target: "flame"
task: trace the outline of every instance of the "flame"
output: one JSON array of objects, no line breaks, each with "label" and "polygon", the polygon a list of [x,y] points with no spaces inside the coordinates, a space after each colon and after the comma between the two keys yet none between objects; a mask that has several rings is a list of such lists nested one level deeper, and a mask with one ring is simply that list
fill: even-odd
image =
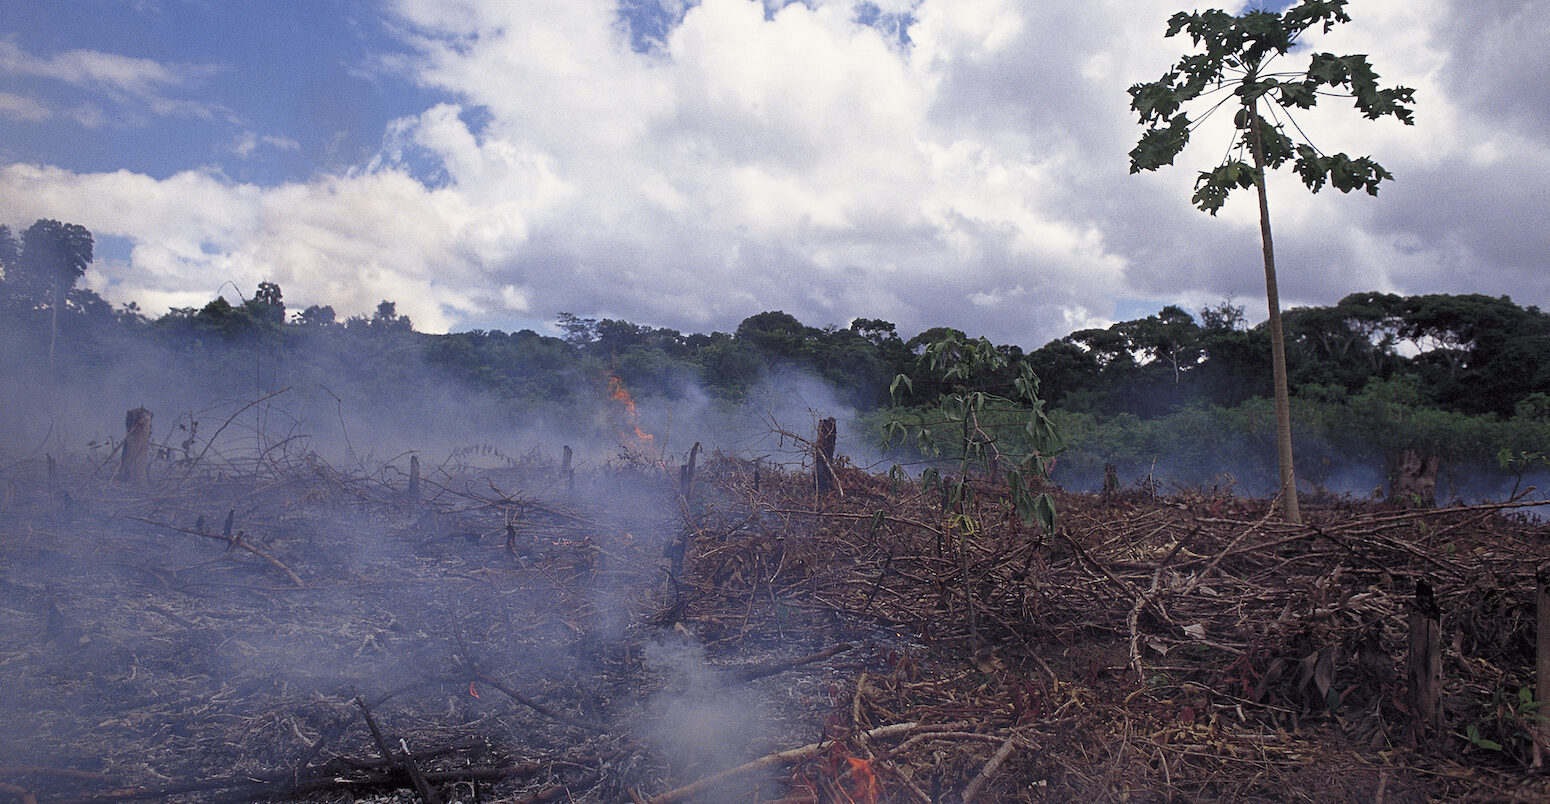
[{"label": "flame", "polygon": [[643,451],[650,452],[654,444],[654,436],[641,429],[635,401],[624,385],[621,379],[616,376],[610,376],[609,380],[610,398],[623,405],[629,425],[633,431],[636,440]]},{"label": "flame", "polygon": [[469,694],[476,699],[481,698],[476,688],[474,681],[470,681],[469,686]]},{"label": "flame", "polygon": [[881,786],[869,760],[853,757],[846,757],[849,767],[849,784],[845,786],[843,778],[841,782],[841,792],[852,804],[877,804],[881,799]]},{"label": "flame", "polygon": [[805,771],[799,771],[794,782],[796,788],[816,801],[831,804],[879,804],[884,800],[884,790],[871,761],[851,755],[841,743],[835,743],[825,755],[823,761]]}]

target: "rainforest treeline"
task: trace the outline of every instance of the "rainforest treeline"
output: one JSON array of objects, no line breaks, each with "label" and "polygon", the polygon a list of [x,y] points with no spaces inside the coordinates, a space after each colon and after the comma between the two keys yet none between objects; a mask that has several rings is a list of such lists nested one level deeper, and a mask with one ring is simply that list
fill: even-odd
[{"label": "rainforest treeline", "polygon": [[[734,406],[785,371],[810,375],[829,385],[838,400],[875,419],[891,409],[929,408],[943,385],[919,359],[926,345],[958,331],[939,327],[906,337],[885,320],[858,318],[845,325],[810,326],[781,311],[763,312],[743,320],[734,331],[702,334],[559,312],[557,335],[483,329],[442,335],[417,332],[390,300],[370,314],[341,319],[328,305],[288,308],[281,287],[265,281],[238,305],[218,296],[203,306],[150,315],[132,303],[115,308],[78,283],[91,262],[91,233],[73,225],[41,220],[18,236],[0,226],[0,359],[8,379],[80,388],[152,353],[171,357],[182,374],[217,392],[240,398],[315,381],[339,393],[387,400],[433,384],[491,397],[515,419],[540,414],[556,420],[592,404],[613,379],[640,400],[705,399]],[[1351,293],[1334,306],[1294,308],[1284,314],[1299,445],[1299,469],[1310,485],[1362,483],[1400,449],[1439,455],[1452,466],[1517,479],[1541,466],[1550,446],[1550,315],[1502,296]],[[1128,475],[1196,484],[1259,482],[1269,437],[1270,345],[1267,327],[1249,325],[1243,307],[1225,302],[1193,312],[1172,305],[1144,318],[1078,331],[1029,351],[1016,344],[994,345],[1008,359],[1004,375],[975,377],[974,384],[991,390],[1009,382],[1022,362],[1040,378],[1040,395],[1067,438],[1065,479],[1086,486],[1109,463]],[[893,386],[899,373],[915,382]]]}]

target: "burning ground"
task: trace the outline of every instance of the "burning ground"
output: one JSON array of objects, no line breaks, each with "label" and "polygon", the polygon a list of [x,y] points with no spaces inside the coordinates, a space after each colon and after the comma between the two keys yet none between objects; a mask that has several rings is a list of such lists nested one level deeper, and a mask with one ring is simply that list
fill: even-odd
[{"label": "burning ground", "polygon": [[[145,489],[114,484],[105,454],[16,458],[0,465],[0,671],[0,801],[344,801],[411,797],[428,801],[757,802],[1546,800],[1550,785],[1529,770],[1533,711],[1517,694],[1533,685],[1534,573],[1550,532],[1509,505],[1411,512],[1334,499],[1310,508],[1306,527],[1279,525],[1261,503],[1218,494],[1059,496],[1063,524],[1050,536],[1026,529],[998,508],[996,488],[985,485],[968,563],[970,594],[938,503],[917,486],[840,465],[838,491],[818,496],[810,474],[714,453],[689,470],[629,451],[567,474],[544,454],[428,466],[412,489],[406,459],[369,473],[278,448],[240,466],[198,456],[156,460]],[[1418,579],[1433,585],[1443,612],[1445,709],[1440,734],[1415,729],[1404,680],[1406,620]],[[966,602],[972,600],[978,644],[969,641]]]}]

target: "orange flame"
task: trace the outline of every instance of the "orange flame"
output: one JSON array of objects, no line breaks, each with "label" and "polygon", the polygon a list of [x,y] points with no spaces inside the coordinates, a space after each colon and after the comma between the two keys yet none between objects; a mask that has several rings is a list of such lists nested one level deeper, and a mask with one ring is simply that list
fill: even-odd
[{"label": "orange flame", "polygon": [[877,804],[881,798],[881,786],[869,760],[852,757],[846,757],[850,768],[848,789],[842,789],[842,793],[854,804]]},{"label": "orange flame", "polygon": [[[885,800],[883,787],[873,768],[871,761],[850,755],[842,743],[835,742],[826,752],[821,762],[794,772],[793,785],[799,797],[810,797],[815,804],[878,804]],[[789,798],[793,802],[799,798]]]},{"label": "orange flame", "polygon": [[636,439],[642,448],[650,448],[655,444],[653,435],[642,430],[639,424],[639,419],[635,401],[622,382],[618,377],[612,375],[609,379],[610,399],[622,404],[626,413],[627,419]]}]

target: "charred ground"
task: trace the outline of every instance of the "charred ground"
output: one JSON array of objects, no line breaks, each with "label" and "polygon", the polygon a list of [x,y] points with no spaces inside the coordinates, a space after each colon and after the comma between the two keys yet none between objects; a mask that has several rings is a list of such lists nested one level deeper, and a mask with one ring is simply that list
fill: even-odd
[{"label": "charred ground", "polygon": [[[398,470],[343,471],[313,456],[272,454],[245,469],[206,462],[158,463],[145,490],[114,485],[102,455],[14,459],[0,467],[0,644],[1,801],[350,801],[398,790],[444,801],[1148,801],[1545,800],[1550,784],[1528,770],[1531,709],[1517,700],[1533,684],[1534,574],[1550,530],[1507,506],[1408,511],[1340,499],[1310,507],[1305,527],[1277,524],[1263,503],[1222,494],[1059,495],[1062,522],[1053,535],[1028,530],[1000,511],[988,485],[969,565],[983,645],[967,644],[957,552],[937,504],[916,485],[841,467],[839,492],[815,495],[810,475],[714,454],[691,477],[628,453],[569,479],[544,455],[427,468],[417,496]],[[1415,735],[1404,692],[1405,622],[1417,579],[1433,585],[1443,612],[1446,711],[1441,735]]]}]

